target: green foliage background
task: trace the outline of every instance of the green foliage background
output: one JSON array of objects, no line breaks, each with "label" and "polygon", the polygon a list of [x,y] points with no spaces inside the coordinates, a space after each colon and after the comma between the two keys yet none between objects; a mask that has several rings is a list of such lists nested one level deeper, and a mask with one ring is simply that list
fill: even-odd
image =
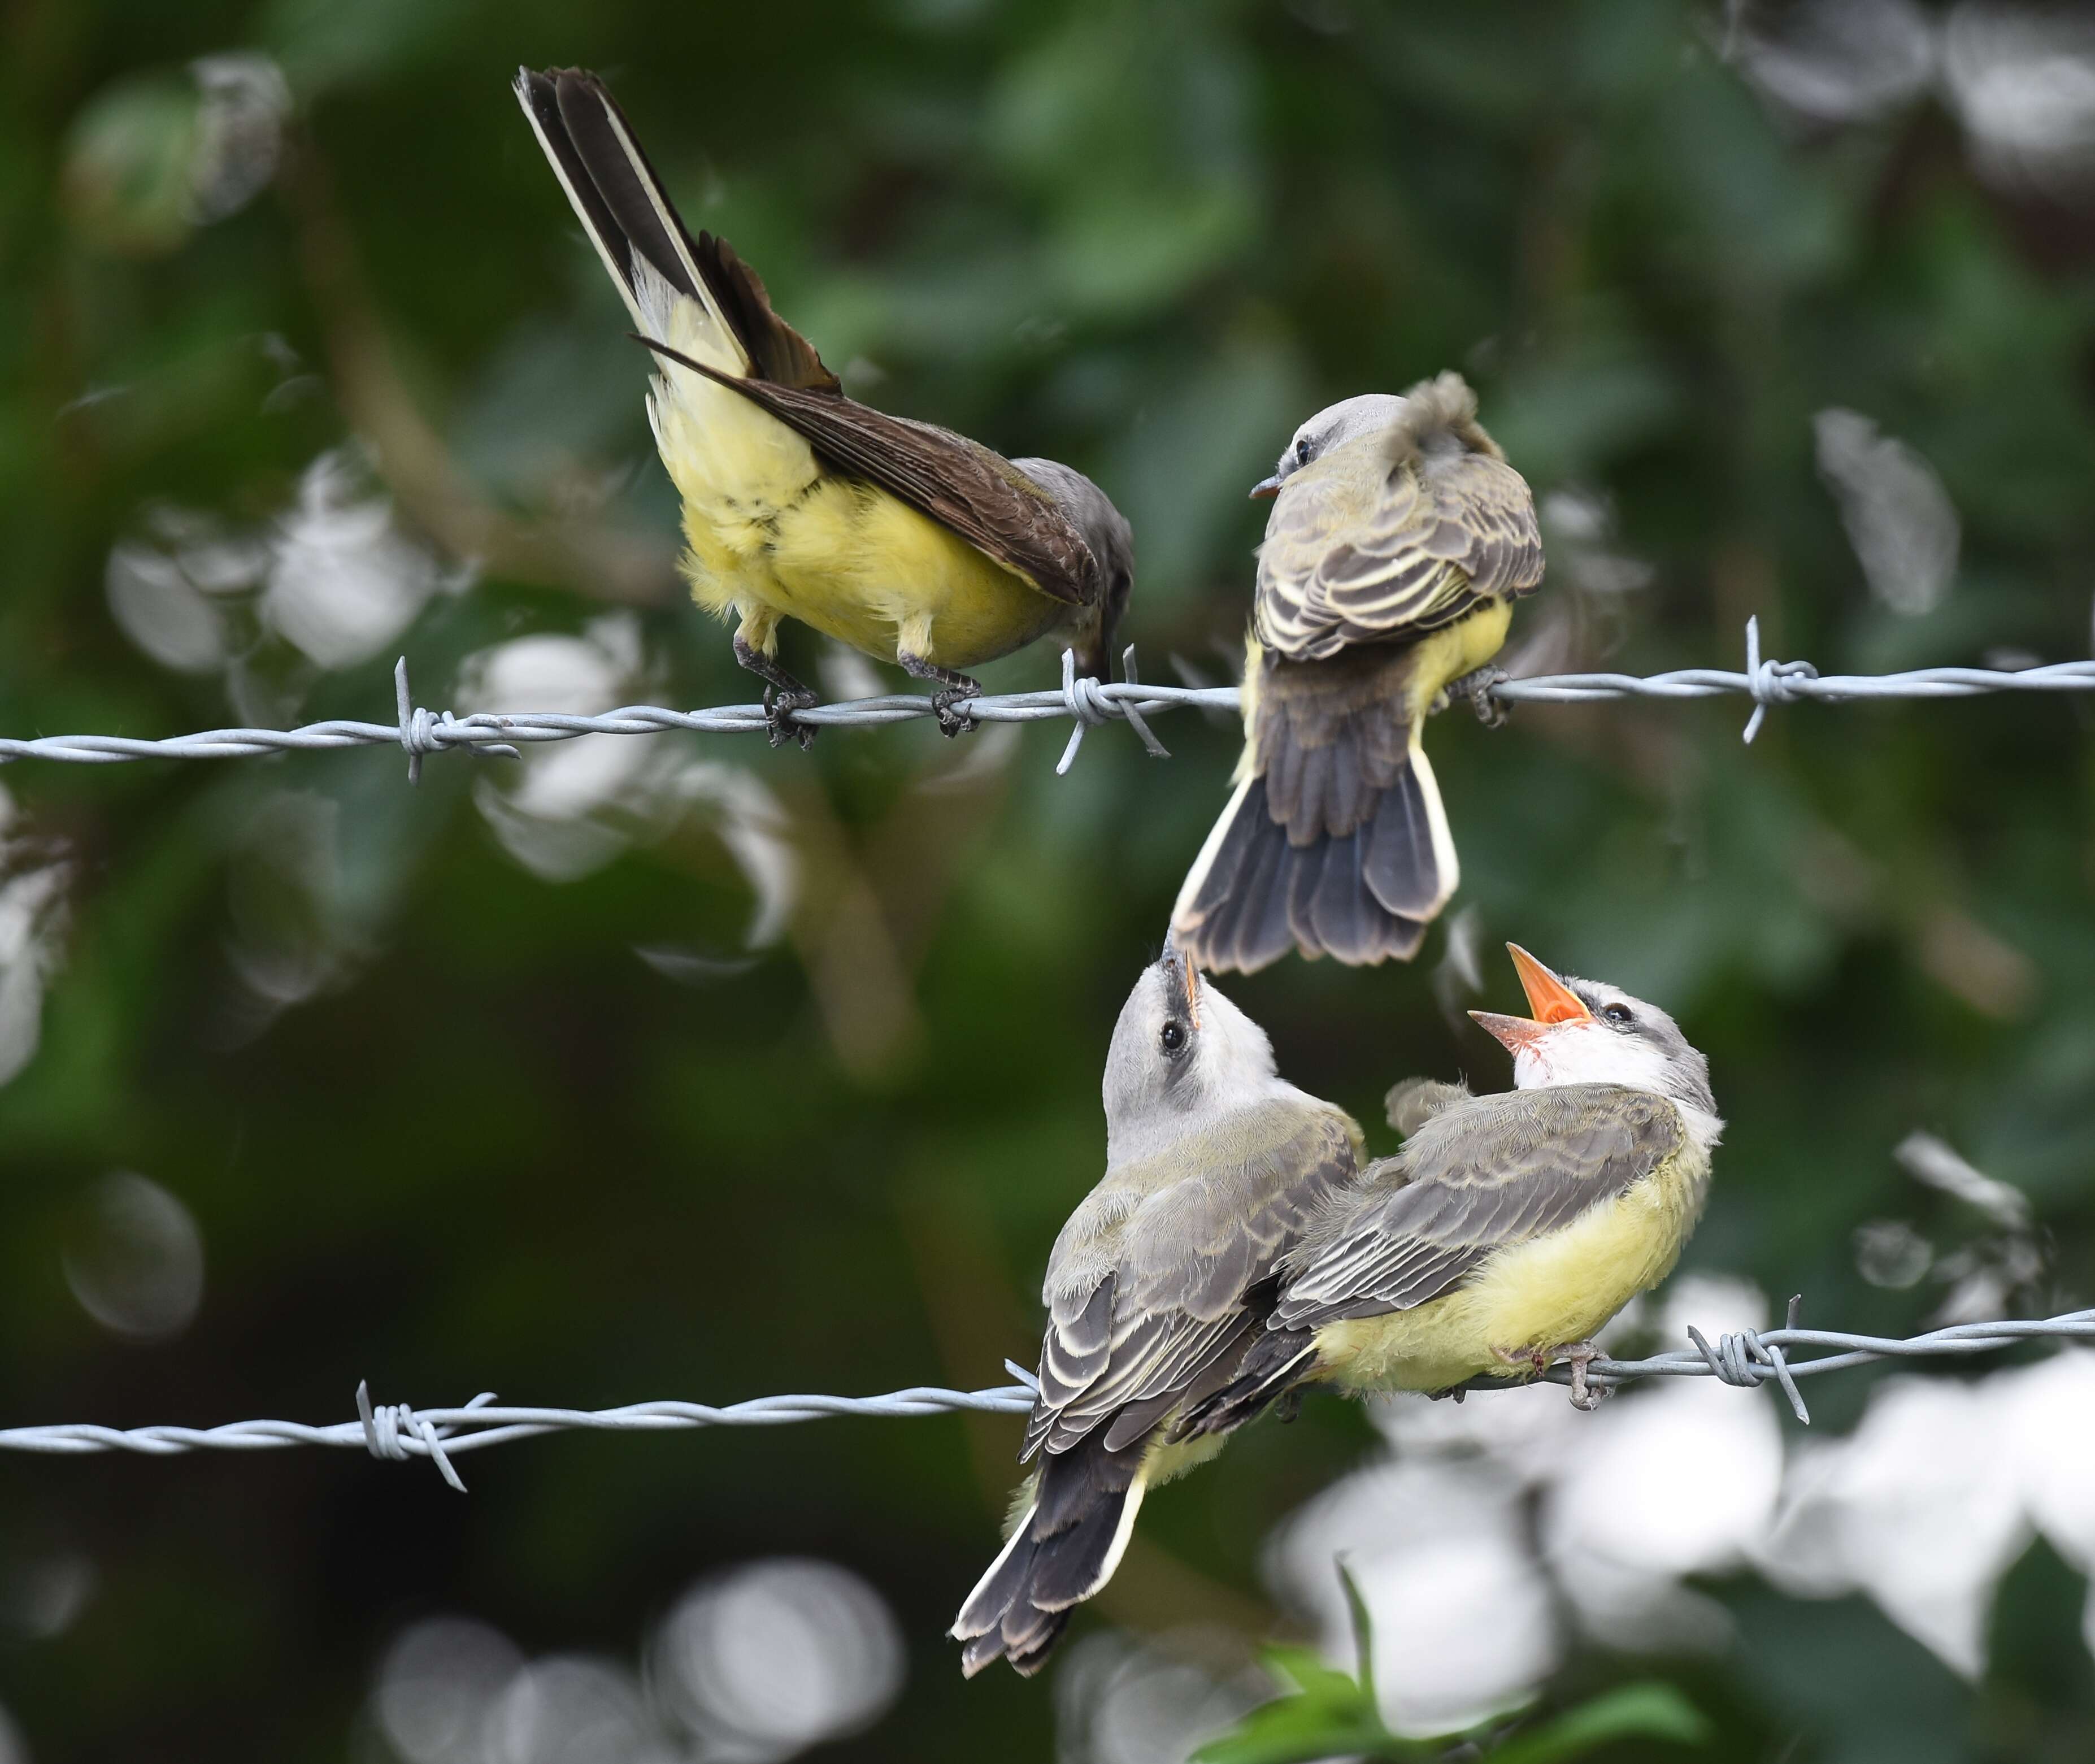
[{"label": "green foliage background", "polygon": [[[640,409],[644,364],[506,89],[517,63],[588,64],[608,75],[694,221],[729,236],[861,396],[1091,471],[1135,523],[1140,568],[1129,635],[1156,678],[1174,654],[1216,677],[1242,623],[1261,512],[1242,493],[1318,404],[1460,365],[1536,490],[1602,494],[1648,586],[1583,594],[1553,540],[1552,584],[1521,616],[1575,664],[1735,664],[1753,612],[1769,651],[1839,669],[2088,652],[2095,536],[2095,234],[2086,211],[1988,188],[1937,105],[1815,135],[1778,119],[1721,57],[1719,9],[1670,0],[1493,6],[836,3],[30,0],[6,21],[0,124],[0,731],[168,733],[235,720],[221,682],[155,666],[111,621],[104,564],[155,502],[264,520],[320,450],[364,436],[407,525],[485,568],[402,639],[431,704],[470,651],[636,606],[660,702],[746,701],[724,637],[678,600],[665,567],[674,516]],[[956,788],[921,788],[955,759],[926,725],[822,739],[808,756],[714,741],[787,804],[811,876],[791,936],[745,969],[678,985],[635,950],[737,951],[748,895],[702,817],[564,886],[519,869],[472,808],[473,765],[433,760],[417,792],[385,751],[208,766],[9,767],[17,827],[72,860],[68,927],[36,1059],[0,1095],[0,1418],[125,1422],[344,1416],[359,1377],[385,1399],[573,1403],[993,1382],[1034,1349],[1038,1274],[1054,1230],[1102,1165],[1097,1080],[1108,1027],[1224,791],[1230,731],[1176,716],[1166,764],[1109,730],[1057,781],[1053,728]],[[1709,1053],[1731,1130],[1692,1264],[1808,1295],[1812,1321],[1906,1332],[1939,1296],[1861,1282],[1850,1233],[1888,1213],[1951,1230],[1889,1156],[1918,1126],[2028,1192],[2054,1241],[2057,1289],[2086,1293],[2095,1239],[2095,750],[2084,702],[1996,700],[1940,707],[1779,710],[1746,750],[1739,704],[1522,712],[1503,734],[1446,717],[1431,735],[1485,950],[1505,938],[1666,1003]],[[534,1649],[631,1650],[644,1625],[705,1568],[771,1553],[831,1555],[878,1586],[908,1627],[908,1690],[850,1757],[1047,1758],[1053,1729],[1043,1692],[1001,1675],[964,1687],[939,1633],[989,1551],[1015,1424],[944,1420],[525,1444],[468,1461],[467,1500],[427,1472],[331,1454],[0,1463],[0,1568],[61,1542],[95,1563],[94,1599],[62,1637],[0,1641],[0,1696],[39,1758],[341,1757],[384,1641],[417,1614],[469,1609]],[[2036,1670],[2026,1646],[1967,1686],[1862,1601],[1799,1605],[1747,1578],[1723,1586],[1740,1645],[1674,1674],[1720,1727],[1711,1757],[1912,1761],[2084,1757],[2095,1729],[2084,1670]],[[1165,1566],[1131,1567],[1115,1619],[1142,1627],[1260,1610],[1256,1553],[1269,1526],[1368,1448],[1357,1415],[1318,1402],[1144,1514]],[[1272,1031],[1287,1073],[1379,1124],[1383,1088],[1412,1071],[1504,1082],[1496,1052],[1435,991],[1439,941],[1410,969],[1284,965],[1229,990]],[[1954,590],[1918,618],[1874,603],[1812,456],[1814,412],[1861,410],[1933,464],[1965,524]],[[208,1246],[205,1307],[179,1341],[137,1348],[98,1331],[66,1291],[60,1253],[89,1185],[112,1168],[144,1171],[194,1209]],[[252,815],[280,789],[326,804],[340,861],[310,933],[341,956],[338,981],[250,1035],[226,1033],[229,939],[255,888]],[[290,155],[272,188],[229,220],[192,227],[181,202],[189,58],[243,46],[277,56],[297,99]],[[2018,1635],[2070,1633],[2084,1588],[2055,1561],[2010,1576],[1997,1620]],[[277,685],[303,715],[390,716],[390,657]],[[1866,1374],[1814,1387],[1820,1428],[1853,1422]],[[1651,1665],[1578,1657],[1565,1696]],[[1044,682],[1051,657],[992,669],[999,685]]]}]

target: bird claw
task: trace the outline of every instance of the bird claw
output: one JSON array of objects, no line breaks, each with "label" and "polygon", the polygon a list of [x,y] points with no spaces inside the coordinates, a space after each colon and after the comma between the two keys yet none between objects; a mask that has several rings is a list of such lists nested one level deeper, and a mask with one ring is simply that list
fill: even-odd
[{"label": "bird claw", "polygon": [[1549,1350],[1551,1360],[1561,1357],[1570,1366],[1570,1402],[1574,1408],[1588,1413],[1598,1408],[1610,1391],[1607,1385],[1589,1384],[1588,1379],[1588,1367],[1599,1352],[1592,1341],[1587,1340]]},{"label": "bird claw", "polygon": [[931,695],[931,707],[941,732],[949,738],[973,731],[978,726],[976,719],[958,711],[956,707],[979,695],[982,688],[973,681],[943,686]]},{"label": "bird claw", "polygon": [[1493,695],[1492,688],[1511,677],[1504,669],[1489,665],[1475,669],[1449,683],[1436,699],[1435,708],[1444,708],[1457,697],[1466,697],[1479,721],[1490,729],[1503,728],[1509,721],[1509,712]]},{"label": "bird claw", "polygon": [[795,741],[804,752],[811,747],[817,731],[813,726],[797,722],[795,713],[819,703],[817,695],[808,689],[788,690],[767,683],[762,696],[769,744],[775,750],[790,740]]}]

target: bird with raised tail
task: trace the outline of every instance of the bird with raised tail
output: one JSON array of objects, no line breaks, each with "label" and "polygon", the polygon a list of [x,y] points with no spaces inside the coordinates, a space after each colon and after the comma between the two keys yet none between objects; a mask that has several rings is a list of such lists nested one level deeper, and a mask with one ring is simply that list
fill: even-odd
[{"label": "bird with raised tail", "polygon": [[1575,1402],[1592,1406],[1584,1375],[1596,1334],[1632,1296],[1657,1284],[1673,1267],[1702,1210],[1721,1130],[1705,1059],[1663,1010],[1603,983],[1557,976],[1519,947],[1509,945],[1533,1016],[1470,1015],[1514,1053],[1515,1091],[1472,1097],[1462,1087],[1413,1084],[1392,1095],[1392,1116],[1411,1131],[1398,1154],[1375,1162],[1309,1226],[1283,1260],[1280,1293],[1262,1333],[1228,1386],[1189,1409],[1176,1431],[1189,1444],[1212,1430],[1227,1432],[1304,1383],[1327,1383],[1349,1392],[1449,1392],[1475,1376],[1534,1378],[1560,1358],[1571,1361]]},{"label": "bird with raised tail", "polygon": [[1265,1034],[1170,949],[1135,984],[1114,1029],[1104,1075],[1107,1173],[1061,1230],[1050,1257],[1043,1295],[1050,1315],[1021,1459],[1039,1461],[1017,1500],[1009,1536],[952,1626],[970,1677],[1001,1657],[1028,1676],[1041,1667],[1076,1605],[1100,1592],[1118,1566],[1146,1492],[1213,1456],[1222,1444],[1219,1426],[1182,1444],[1169,1439],[1178,1416],[1235,1379],[1245,1348],[1261,1338],[1280,1260],[1299,1240],[1304,1227],[1357,1178],[1361,1134],[1350,1116],[1279,1078]]},{"label": "bird with raised tail", "polygon": [[811,343],[773,311],[763,282],[722,238],[686,229],[624,115],[598,76],[581,70],[520,71],[514,88],[530,126],[657,364],[648,412],[662,460],[682,499],[686,573],[699,607],[735,624],[736,659],[764,680],[773,746],[792,734],[805,746],[814,731],[792,716],[817,700],[777,660],[778,625],[791,618],[934,686],[931,703],[948,734],[970,725],[956,707],[982,690],[964,670],[1051,635],[1073,645],[1080,674],[1107,681],[1115,631],[1132,590],[1133,547],[1130,526],[1099,486],[1072,468],[1047,459],[1008,460],[960,433],[882,413],[847,398]]},{"label": "bird with raised tail", "polygon": [[1187,876],[1171,920],[1177,943],[1209,971],[1256,971],[1291,949],[1355,965],[1410,958],[1458,883],[1458,862],[1435,779],[1420,741],[1423,723],[1447,694],[1467,694],[1486,721],[1501,720],[1487,695],[1515,601],[1540,586],[1544,565],[1531,493],[1478,420],[1475,396],[1459,375],[1447,372],[1400,396],[1367,394],[1328,407],[1301,425],[1272,475],[1251,493],[1274,498],[1260,559],[1243,695],[1246,739],[1233,794]]}]

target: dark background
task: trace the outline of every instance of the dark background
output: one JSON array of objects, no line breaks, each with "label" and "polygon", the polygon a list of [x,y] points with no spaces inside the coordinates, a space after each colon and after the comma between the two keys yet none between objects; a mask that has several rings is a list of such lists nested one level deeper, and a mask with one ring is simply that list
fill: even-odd
[{"label": "dark background", "polygon": [[[645,364],[506,87],[519,61],[603,72],[697,224],[729,236],[860,397],[1093,473],[1135,521],[1140,562],[1128,637],[1148,677],[1227,678],[1262,515],[1243,493],[1319,404],[1460,366],[1544,508],[1550,578],[1515,625],[1518,668],[1738,666],[1749,613],[1768,652],[1841,670],[2087,655],[2095,573],[2095,50],[2069,14],[1873,5],[1274,6],[720,5],[26,0],[2,24],[0,733],[159,733],[391,712],[394,656],[439,708],[491,678],[506,708],[747,702],[750,684],[673,578],[674,509],[641,412]],[[611,1403],[994,1383],[1034,1352],[1045,1250],[1104,1160],[1098,1081],[1108,1030],[1225,788],[1232,731],[1186,713],[1160,720],[1168,764],[1109,728],[1057,779],[1058,726],[947,747],[927,725],[823,737],[809,756],[719,736],[597,743],[514,768],[377,751],[204,764],[7,767],[0,1019],[0,1419],[120,1423],[347,1417],[360,1378],[384,1400]],[[1297,1081],[1380,1125],[1383,1087],[1412,1071],[1504,1083],[1504,1060],[1459,1012],[1514,997],[1500,939],[1666,1004],[1710,1056],[1731,1130],[1689,1266],[1807,1297],[1810,1321],[1906,1334],[1937,1315],[1959,1273],[2001,1262],[1993,1309],[2040,1315],[2089,1290],[2095,1089],[2095,752],[2084,700],[1995,698],[1967,703],[1778,708],[1749,749],[1743,703],[1521,710],[1503,734],[1446,716],[1430,738],[1465,864],[1459,936],[1383,971],[1291,963],[1231,985]],[[891,1607],[907,1650],[899,1698],[838,1757],[1162,1757],[1084,1736],[1083,1682],[960,1681],[943,1627],[992,1548],[1018,1424],[943,1418],[525,1444],[463,1459],[464,1500],[429,1468],[323,1452],[0,1463],[0,1702],[36,1760],[390,1757],[369,1692],[393,1639],[433,1613],[465,1613],[532,1656],[597,1654],[632,1670],[650,1628],[706,1573],[780,1555],[845,1564]],[[1569,1630],[1548,1698],[1657,1672],[1718,1718],[1725,1760],[2073,1759],[2095,1744],[2079,1557],[2058,1537],[2028,1543],[1993,1607],[1991,1666],[1961,1677],[1862,1596],[1801,1601],[1741,1568],[1703,1581],[1732,1624],[1718,1651],[1640,1658]],[[1113,1593],[1078,1632],[1204,1631],[1201,1667],[1287,1620],[1259,1566],[1270,1527],[1379,1448],[1359,1411],[1324,1400],[1154,1505]],[[2029,1196],[2042,1266],[1892,1156],[1919,1129]],[[1856,1426],[1875,1372],[1814,1385],[1814,1436]],[[1854,1231],[1891,1220],[1919,1263],[1863,1278]],[[512,1736],[502,1759],[682,1755]],[[990,670],[1005,688],[1048,682],[1044,651]]]}]

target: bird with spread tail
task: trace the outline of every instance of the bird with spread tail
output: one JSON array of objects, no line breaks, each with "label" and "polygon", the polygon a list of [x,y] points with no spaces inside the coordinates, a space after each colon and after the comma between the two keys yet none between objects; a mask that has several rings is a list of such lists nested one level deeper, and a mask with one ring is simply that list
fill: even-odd
[{"label": "bird with spread tail", "polygon": [[1487,695],[1515,601],[1540,584],[1544,564],[1530,488],[1478,421],[1475,396],[1459,375],[1447,372],[1400,396],[1363,394],[1322,410],[1299,429],[1274,473],[1251,492],[1274,499],[1259,560],[1244,682],[1245,743],[1232,795],[1186,878],[1171,920],[1177,944],[1207,970],[1255,972],[1292,949],[1356,965],[1411,957],[1458,882],[1458,863],[1436,782],[1420,742],[1424,721],[1450,695],[1467,695],[1487,722],[1501,720]]},{"label": "bird with spread tail", "polygon": [[1245,1349],[1261,1339],[1280,1260],[1357,1173],[1361,1131],[1350,1116],[1281,1079],[1265,1034],[1169,947],[1135,985],[1113,1030],[1103,1087],[1107,1124],[1107,1173],[1063,1227],[1051,1254],[1043,1294],[1050,1314],[1021,1460],[1039,1459],[1017,1498],[1008,1540],[965,1603],[952,1627],[970,1677],[1001,1657],[1026,1676],[1039,1670],[1077,1605],[1099,1592],[1117,1570],[1146,1492],[1212,1457],[1222,1443],[1218,1426],[1181,1444],[1169,1440],[1177,1418],[1236,1379]]},{"label": "bird with spread tail", "polygon": [[971,725],[957,707],[982,690],[965,670],[1052,635],[1072,645],[1080,674],[1109,680],[1111,644],[1132,588],[1133,547],[1130,526],[1102,490],[1074,468],[1046,459],[1008,459],[953,431],[885,414],[848,398],[813,346],[773,311],[763,282],[722,238],[687,230],[620,108],[598,76],[581,70],[520,71],[514,87],[532,129],[657,364],[648,412],[661,458],[682,499],[686,573],[699,607],[735,624],[734,655],[763,681],[773,746],[793,735],[805,747],[814,731],[792,717],[817,699],[777,660],[778,625],[791,618],[935,686],[931,703],[947,734]]},{"label": "bird with spread tail", "polygon": [[1397,1155],[1376,1161],[1308,1228],[1283,1259],[1279,1297],[1230,1385],[1187,1410],[1175,1431],[1185,1444],[1235,1427],[1308,1383],[1329,1383],[1349,1392],[1450,1392],[1474,1376],[1534,1378],[1559,1358],[1571,1362],[1574,1401],[1589,1408],[1599,1395],[1585,1383],[1596,1332],[1635,1295],[1657,1284],[1672,1268],[1702,1210],[1721,1130],[1705,1060],[1665,1012],[1606,984],[1557,976],[1518,947],[1509,945],[1533,1017],[1470,1014],[1514,1054],[1515,1091],[1473,1097],[1463,1086],[1413,1082],[1392,1092],[1392,1122],[1409,1134]]}]

